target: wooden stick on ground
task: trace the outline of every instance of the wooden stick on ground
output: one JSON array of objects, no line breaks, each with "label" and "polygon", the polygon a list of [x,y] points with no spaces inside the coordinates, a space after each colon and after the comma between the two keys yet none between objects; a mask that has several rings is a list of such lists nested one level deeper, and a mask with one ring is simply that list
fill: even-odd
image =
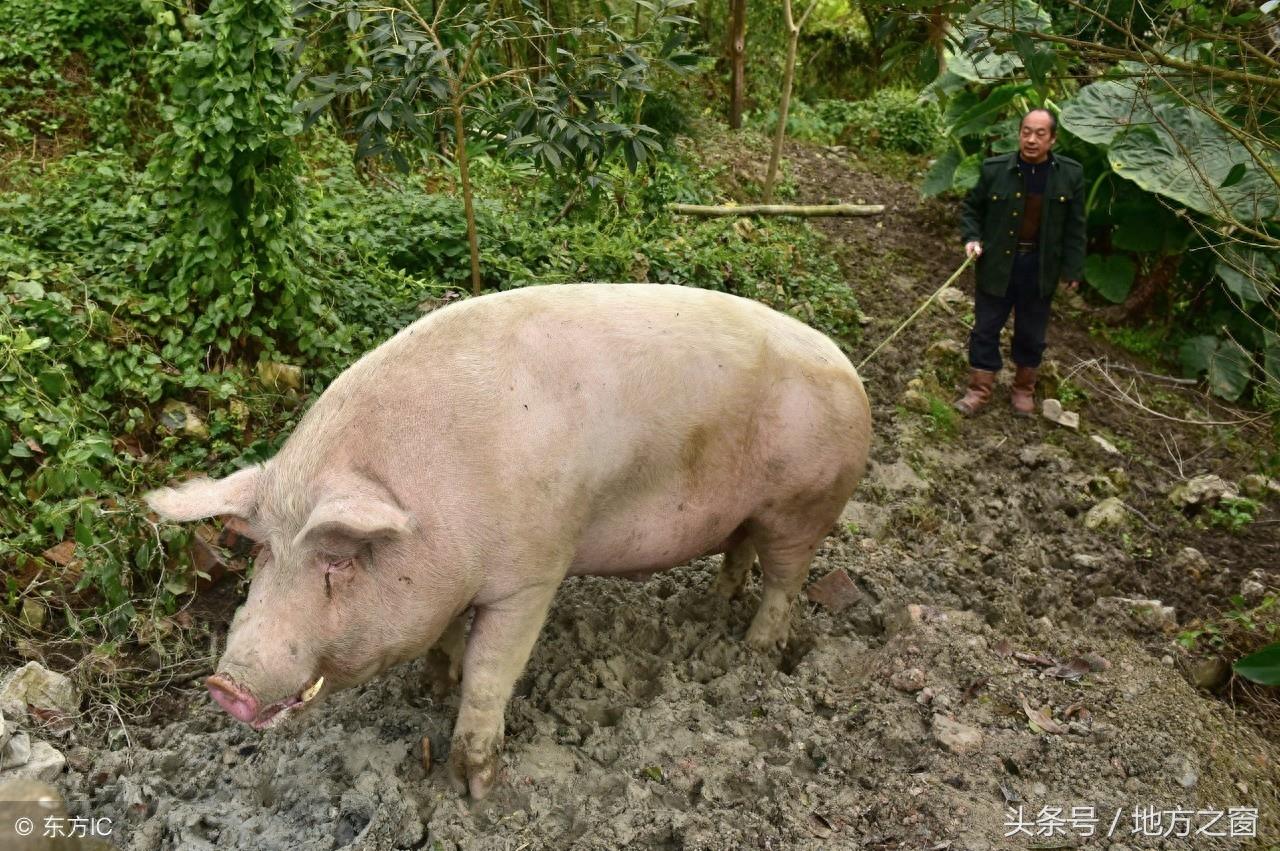
[{"label": "wooden stick on ground", "polygon": [[674,213],[694,216],[715,217],[760,215],[761,216],[777,216],[781,215],[803,217],[838,216],[871,216],[880,214],[885,210],[883,205],[832,204],[826,205],[755,204],[751,205],[700,205],[673,203],[668,208]]}]

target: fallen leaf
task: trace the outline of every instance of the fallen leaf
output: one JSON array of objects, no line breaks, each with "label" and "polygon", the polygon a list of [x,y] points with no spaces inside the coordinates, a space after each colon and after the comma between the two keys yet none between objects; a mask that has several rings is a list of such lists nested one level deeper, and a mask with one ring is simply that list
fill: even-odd
[{"label": "fallen leaf", "polygon": [[1090,670],[1094,672],[1106,671],[1112,667],[1111,663],[1107,659],[1096,653],[1090,652],[1078,657],[1089,665]]},{"label": "fallen leaf", "polygon": [[33,452],[41,455],[46,454],[42,446],[33,438],[27,437],[25,439],[25,443]]},{"label": "fallen leaf", "polygon": [[1058,722],[1051,717],[1048,707],[1037,709],[1032,709],[1025,696],[1019,694],[1021,705],[1024,712],[1031,723],[1037,730],[1053,734],[1062,734],[1067,732],[1067,727]]},{"label": "fallen leaf", "polygon": [[44,558],[60,566],[66,566],[75,561],[74,557],[76,546],[75,541],[69,540],[60,543],[48,549],[42,554]]},{"label": "fallen leaf", "polygon": [[432,759],[431,754],[431,746],[429,736],[423,736],[421,740],[421,765],[425,771],[430,771]]},{"label": "fallen leaf", "polygon": [[1073,717],[1079,717],[1080,720],[1086,722],[1090,721],[1092,717],[1091,711],[1081,703],[1073,703],[1064,710],[1063,715],[1064,719],[1070,720]]},{"label": "fallen leaf", "polygon": [[806,590],[807,598],[834,613],[842,611],[855,603],[861,597],[861,593],[848,574],[843,568],[836,568]]},{"label": "fallen leaf", "polygon": [[995,645],[993,649],[996,654],[1003,658],[1009,658],[1013,653],[1012,646],[1008,639],[1002,639]]},{"label": "fallen leaf", "polygon": [[1080,657],[1076,657],[1066,662],[1059,664],[1045,670],[1042,675],[1072,680],[1080,679],[1083,675],[1091,672],[1092,668],[1089,663]]},{"label": "fallen leaf", "polygon": [[1045,667],[1051,667],[1057,664],[1056,660],[1044,655],[1018,651],[1013,654],[1014,658],[1026,663],[1039,665]]}]

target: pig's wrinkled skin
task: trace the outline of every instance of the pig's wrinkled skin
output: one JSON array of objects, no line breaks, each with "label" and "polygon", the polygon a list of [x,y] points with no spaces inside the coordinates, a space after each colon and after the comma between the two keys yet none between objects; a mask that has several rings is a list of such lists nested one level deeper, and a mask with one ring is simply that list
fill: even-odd
[{"label": "pig's wrinkled skin", "polygon": [[220,480],[201,479],[147,494],[150,505],[164,518],[189,521],[221,514],[242,518],[266,545],[209,691],[235,717],[263,730],[300,709],[320,676],[323,694],[358,684],[441,643],[462,646],[457,619],[470,607],[475,614],[462,658],[462,693],[450,760],[451,776],[462,789],[482,798],[496,780],[506,705],[564,576],[655,572],[713,552],[727,553],[715,589],[728,598],[739,593],[757,556],[763,573],[762,599],[745,641],[763,651],[786,644],[791,606],[814,555],[865,471],[871,428],[868,402],[856,372],[832,341],[801,323],[744,298],[684,287],[637,284],[534,287],[472,299],[429,314],[357,362],[333,382],[273,459]]}]

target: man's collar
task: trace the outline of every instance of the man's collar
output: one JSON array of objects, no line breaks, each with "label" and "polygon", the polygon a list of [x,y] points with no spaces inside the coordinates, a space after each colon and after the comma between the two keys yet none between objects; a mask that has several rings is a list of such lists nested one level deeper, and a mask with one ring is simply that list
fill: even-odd
[{"label": "man's collar", "polygon": [[[1020,151],[1014,151],[1014,156],[1010,158],[1009,165],[1009,171],[1019,170],[1022,163]],[[1052,150],[1049,150],[1045,163],[1052,165],[1056,167],[1057,163]],[[1034,164],[1039,165],[1040,163]]]}]

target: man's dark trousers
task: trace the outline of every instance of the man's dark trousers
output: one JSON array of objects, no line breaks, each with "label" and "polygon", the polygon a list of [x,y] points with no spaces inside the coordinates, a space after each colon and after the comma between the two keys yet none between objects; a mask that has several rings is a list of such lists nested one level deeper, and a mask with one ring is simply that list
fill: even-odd
[{"label": "man's dark trousers", "polygon": [[1009,286],[1003,297],[990,295],[979,288],[976,292],[974,325],[969,338],[970,367],[993,372],[1001,371],[1000,334],[1012,310],[1015,314],[1012,357],[1017,366],[1038,368],[1041,364],[1050,312],[1051,297],[1041,297],[1038,284],[1039,252],[1034,251],[1015,255]]}]

